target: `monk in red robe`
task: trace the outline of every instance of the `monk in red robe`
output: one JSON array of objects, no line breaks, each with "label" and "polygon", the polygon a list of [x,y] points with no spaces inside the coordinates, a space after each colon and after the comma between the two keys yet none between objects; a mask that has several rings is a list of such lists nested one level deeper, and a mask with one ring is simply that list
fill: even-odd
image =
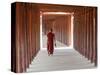
[{"label": "monk in red robe", "polygon": [[53,55],[54,50],[54,46],[55,36],[52,29],[51,29],[49,33],[47,35],[47,45],[48,55]]}]

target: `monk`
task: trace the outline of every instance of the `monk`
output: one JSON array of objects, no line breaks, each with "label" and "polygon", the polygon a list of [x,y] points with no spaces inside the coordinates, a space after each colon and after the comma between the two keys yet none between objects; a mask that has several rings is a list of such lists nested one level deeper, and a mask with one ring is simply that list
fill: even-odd
[{"label": "monk", "polygon": [[52,29],[51,28],[47,35],[47,49],[49,57],[51,55],[53,55],[54,50],[54,46],[55,36]]}]

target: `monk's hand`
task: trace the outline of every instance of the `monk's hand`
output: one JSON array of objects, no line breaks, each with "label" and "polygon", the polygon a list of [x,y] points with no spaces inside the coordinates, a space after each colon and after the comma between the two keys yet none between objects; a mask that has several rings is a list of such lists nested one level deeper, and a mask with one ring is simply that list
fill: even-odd
[{"label": "monk's hand", "polygon": [[56,48],[56,44],[55,42],[55,46]]}]

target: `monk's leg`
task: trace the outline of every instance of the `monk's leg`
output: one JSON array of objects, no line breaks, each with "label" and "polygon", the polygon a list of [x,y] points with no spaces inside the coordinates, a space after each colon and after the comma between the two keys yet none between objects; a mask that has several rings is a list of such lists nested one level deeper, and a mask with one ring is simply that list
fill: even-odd
[{"label": "monk's leg", "polygon": [[50,54],[53,54],[53,50],[51,48],[50,50]]},{"label": "monk's leg", "polygon": [[53,49],[53,44],[51,44],[50,49],[50,54],[53,55],[54,47]]},{"label": "monk's leg", "polygon": [[54,48],[54,44],[52,44],[52,53],[51,53],[53,56]]},{"label": "monk's leg", "polygon": [[47,46],[48,56],[50,56],[50,45],[48,43]]}]

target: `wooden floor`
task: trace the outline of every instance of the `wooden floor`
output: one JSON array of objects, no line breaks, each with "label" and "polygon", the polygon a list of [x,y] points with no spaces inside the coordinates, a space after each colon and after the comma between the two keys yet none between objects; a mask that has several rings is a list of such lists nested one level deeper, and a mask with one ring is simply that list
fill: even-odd
[{"label": "wooden floor", "polygon": [[47,51],[45,50],[40,50],[38,54],[35,59],[34,59],[30,65],[30,66],[27,70],[27,72],[37,72],[48,71],[63,70],[67,70],[78,69],[93,68],[94,68],[94,64],[91,64],[90,61],[89,61],[84,57],[78,53],[78,52],[73,49],[64,49],[58,50],[56,49],[53,56],[48,56]]}]

